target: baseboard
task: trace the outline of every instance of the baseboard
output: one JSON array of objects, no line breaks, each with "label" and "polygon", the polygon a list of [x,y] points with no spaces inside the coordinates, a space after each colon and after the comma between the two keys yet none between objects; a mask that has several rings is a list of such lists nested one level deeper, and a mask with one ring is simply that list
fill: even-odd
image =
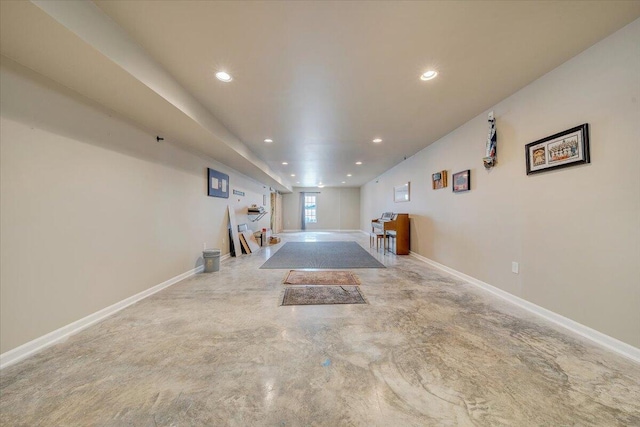
[{"label": "baseboard", "polygon": [[418,254],[410,251],[410,255],[438,269],[448,273],[465,281],[481,288],[507,301],[573,332],[636,362],[640,363],[640,349],[623,342],[554,312],[537,305],[465,274]]},{"label": "baseboard", "polygon": [[359,232],[362,230],[356,229],[310,229],[306,230],[296,229],[285,229],[284,228],[283,233],[298,232],[327,232],[346,233]]},{"label": "baseboard", "polygon": [[[133,304],[170,286],[198,273],[203,271],[204,266],[199,266],[159,284],[87,316],[72,323],[6,352],[0,355],[0,369],[3,369],[24,359],[50,346],[66,340],[67,338]],[[221,260],[229,258],[229,253],[221,257]]]}]

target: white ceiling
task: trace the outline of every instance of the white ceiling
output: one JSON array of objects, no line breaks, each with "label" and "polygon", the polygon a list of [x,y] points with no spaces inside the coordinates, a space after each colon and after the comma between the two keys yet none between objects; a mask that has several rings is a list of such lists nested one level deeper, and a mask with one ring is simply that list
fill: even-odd
[{"label": "white ceiling", "polygon": [[[171,141],[205,153],[254,178],[285,191],[292,186],[312,186],[320,181],[329,186],[358,186],[364,184],[482,112],[616,30],[640,16],[640,2],[593,1],[503,2],[464,1],[428,2],[216,2],[194,1],[98,1],[94,3],[163,69],[222,126],[209,128],[122,64],[114,62],[78,31],[73,32],[30,2],[0,2],[0,45],[1,53],[73,89],[153,131],[164,134]],[[433,68],[441,74],[433,81],[420,81],[420,73]],[[214,79],[217,70],[228,71],[235,79],[226,84]],[[484,147],[484,135],[478,135],[478,146]],[[377,137],[384,139],[380,145],[371,143]],[[265,137],[274,139],[272,144],[264,144]]]}]

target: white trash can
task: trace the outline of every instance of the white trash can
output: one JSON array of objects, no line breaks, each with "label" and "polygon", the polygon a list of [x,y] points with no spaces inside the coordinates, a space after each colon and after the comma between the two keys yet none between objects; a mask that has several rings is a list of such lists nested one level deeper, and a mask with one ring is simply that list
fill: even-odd
[{"label": "white trash can", "polygon": [[221,249],[207,249],[203,251],[204,267],[204,272],[206,273],[215,272],[219,271],[220,265],[220,261]]}]

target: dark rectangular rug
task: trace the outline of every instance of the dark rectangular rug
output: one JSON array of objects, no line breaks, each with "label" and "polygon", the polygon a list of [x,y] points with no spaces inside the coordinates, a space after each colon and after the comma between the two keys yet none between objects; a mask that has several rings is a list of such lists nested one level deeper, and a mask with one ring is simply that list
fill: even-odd
[{"label": "dark rectangular rug", "polygon": [[264,269],[295,269],[305,268],[328,269],[373,268],[387,268],[378,261],[355,241],[349,242],[287,242],[259,268]]},{"label": "dark rectangular rug", "polygon": [[337,270],[322,270],[316,271],[290,270],[283,283],[293,285],[348,285],[360,285],[360,282],[357,276],[351,271]]},{"label": "dark rectangular rug", "polygon": [[310,287],[298,287],[286,289],[282,303],[283,306],[290,305],[313,305],[336,304],[367,304],[357,286],[312,286]]}]

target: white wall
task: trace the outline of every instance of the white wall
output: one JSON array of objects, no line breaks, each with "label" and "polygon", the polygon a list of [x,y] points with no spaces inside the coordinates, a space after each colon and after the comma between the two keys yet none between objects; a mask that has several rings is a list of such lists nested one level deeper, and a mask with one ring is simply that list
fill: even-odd
[{"label": "white wall", "polygon": [[[411,216],[411,250],[421,255],[504,290],[634,346],[640,346],[640,21],[637,20],[493,107],[497,118],[499,164],[494,170],[485,171],[482,164],[488,128],[486,112],[480,115],[381,176],[362,187],[361,229],[369,230],[369,220],[384,211],[408,211]],[[590,123],[591,163],[530,176],[525,175],[524,145],[583,123]],[[430,174],[446,169],[450,174],[471,168],[472,191],[453,195],[451,188],[431,190]],[[411,180],[411,202],[399,204],[392,202],[392,187]],[[520,262],[520,275],[511,273],[511,261]],[[497,86],[501,82],[486,82]]]},{"label": "white wall", "polygon": [[[202,244],[229,252],[227,232],[227,205],[231,204],[237,212],[238,222],[247,222],[246,207],[253,203],[261,205],[268,188],[213,161],[178,148],[167,141],[158,144],[153,133],[143,131],[77,95],[3,57],[0,72],[1,108],[0,139],[0,226],[0,332],[2,353],[201,265]],[[207,196],[207,166],[230,175],[231,188],[246,192],[246,197],[215,198]],[[250,223],[253,229],[269,226],[267,216],[258,223]]]},{"label": "white wall", "polygon": [[315,187],[309,188],[294,187],[292,193],[283,195],[283,224],[285,230],[300,230],[300,192],[314,192],[317,197],[317,224],[308,223],[306,228],[308,231],[319,230],[358,230],[360,222],[360,188],[345,188],[329,187],[319,188]]}]

